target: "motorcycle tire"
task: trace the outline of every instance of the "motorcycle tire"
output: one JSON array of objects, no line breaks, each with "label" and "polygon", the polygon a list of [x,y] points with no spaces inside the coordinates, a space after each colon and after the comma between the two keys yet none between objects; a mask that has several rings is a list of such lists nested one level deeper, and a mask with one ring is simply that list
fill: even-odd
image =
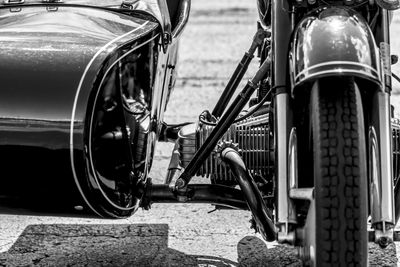
[{"label": "motorcycle tire", "polygon": [[368,260],[367,214],[368,210],[367,201],[367,173],[366,150],[363,111],[360,92],[356,84],[352,78],[336,78],[321,79],[315,82],[311,94],[310,118],[312,135],[314,184],[315,192],[315,245],[313,265],[318,266],[367,266]]}]

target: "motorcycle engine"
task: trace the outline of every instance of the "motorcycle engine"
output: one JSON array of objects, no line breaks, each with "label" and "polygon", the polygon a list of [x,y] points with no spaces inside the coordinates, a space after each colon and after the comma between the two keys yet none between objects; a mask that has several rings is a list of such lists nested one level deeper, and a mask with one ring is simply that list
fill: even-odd
[{"label": "motorcycle engine", "polygon": [[[220,140],[228,143],[229,142],[238,147],[239,150],[248,169],[256,179],[261,178],[271,184],[274,173],[274,145],[273,134],[270,126],[269,119],[270,114],[267,111],[262,114],[253,116],[233,124]],[[215,126],[199,121],[198,123],[194,123],[183,127],[180,131],[178,140],[180,160],[180,165],[185,169],[199,148],[211,133]],[[196,175],[211,179],[213,183],[228,185],[236,184],[235,179],[229,168],[220,162],[220,161],[213,152],[204,162]],[[396,185],[400,179],[400,119],[392,119],[392,128],[393,168],[394,184]]]},{"label": "motorcycle engine", "polygon": [[[269,124],[269,112],[264,114],[253,116],[233,124],[221,139],[221,141],[229,142],[238,147],[240,153],[247,167],[255,178],[261,178],[265,181],[270,181],[274,171],[274,146],[272,133]],[[215,126],[213,125],[204,123],[200,121],[199,123],[187,125],[180,130],[178,140],[181,166],[185,168],[193,157],[195,153],[211,133]],[[199,170],[197,175],[208,178],[214,183],[229,185],[236,184],[235,179],[228,166],[223,165],[216,156],[215,152],[208,157]]]}]

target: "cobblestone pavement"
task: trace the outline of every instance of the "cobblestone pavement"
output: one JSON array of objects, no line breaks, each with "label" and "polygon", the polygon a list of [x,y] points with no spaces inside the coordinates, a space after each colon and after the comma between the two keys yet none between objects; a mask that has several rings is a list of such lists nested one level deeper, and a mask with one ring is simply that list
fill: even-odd
[{"label": "cobblestone pavement", "polygon": [[[129,219],[112,221],[98,219],[7,214],[0,216],[0,265],[13,266],[27,266],[31,265],[46,266],[240,266],[300,266],[294,248],[265,242],[249,228],[250,213],[245,211],[220,211],[209,213],[213,208],[209,205],[195,205],[181,204],[175,205],[155,204],[150,211],[140,211]],[[255,29],[256,14],[255,1],[225,0],[194,0],[191,19],[182,41],[179,73],[180,77],[166,115],[167,122],[193,121],[200,112],[216,103],[217,98],[246,48]],[[155,181],[162,182],[172,148],[172,144],[158,144],[154,165],[151,175]],[[396,266],[396,248],[392,246],[384,251],[370,244],[370,265]],[[253,64],[249,73],[257,67]]]}]

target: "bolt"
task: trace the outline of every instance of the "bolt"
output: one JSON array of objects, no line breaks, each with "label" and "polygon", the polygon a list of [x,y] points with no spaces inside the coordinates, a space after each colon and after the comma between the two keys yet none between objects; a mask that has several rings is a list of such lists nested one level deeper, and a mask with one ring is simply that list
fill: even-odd
[{"label": "bolt", "polygon": [[385,248],[391,243],[389,238],[384,236],[383,236],[379,238],[377,243],[378,243],[381,248]]},{"label": "bolt", "polygon": [[391,55],[391,64],[393,65],[397,63],[399,58],[398,57],[397,55]]},{"label": "bolt", "polygon": [[185,179],[180,178],[178,180],[177,178],[176,184],[175,184],[177,188],[177,189],[181,189],[185,187],[186,183],[184,180]]},{"label": "bolt", "polygon": [[133,5],[135,1],[133,0],[125,0],[123,1],[122,2],[121,7],[124,8],[132,9],[133,7]]},{"label": "bolt", "polygon": [[84,207],[83,209],[83,206],[78,205],[73,208],[78,211],[83,211]]}]

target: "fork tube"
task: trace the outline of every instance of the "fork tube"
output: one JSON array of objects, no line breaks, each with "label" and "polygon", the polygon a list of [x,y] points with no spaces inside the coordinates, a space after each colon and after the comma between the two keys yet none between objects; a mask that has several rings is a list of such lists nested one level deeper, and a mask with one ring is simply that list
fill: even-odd
[{"label": "fork tube", "polygon": [[279,1],[272,1],[272,40],[271,38],[272,46],[272,55],[273,59],[272,70],[272,86],[281,86],[287,84],[287,70],[288,54],[290,38],[293,28],[292,30],[291,16],[288,11],[288,7],[283,5],[287,5],[287,1],[283,0]]},{"label": "fork tube", "polygon": [[381,9],[381,39],[378,40],[381,52],[381,57],[384,67],[384,89],[376,92],[373,98],[372,115],[372,124],[376,131],[377,136],[378,154],[378,164],[370,164],[370,169],[375,170],[369,173],[372,175],[371,186],[372,195],[371,204],[371,212],[372,224],[375,229],[375,241],[379,243],[383,246],[387,245],[389,239],[393,239],[393,234],[392,230],[395,222],[394,207],[393,177],[392,160],[392,134],[390,110],[390,92],[391,90],[390,63],[386,62],[390,59],[390,51],[388,51],[390,43],[389,34],[389,11]]},{"label": "fork tube", "polygon": [[373,118],[373,124],[375,128],[377,137],[376,138],[379,153],[377,157],[379,157],[372,168],[377,170],[371,172],[372,176],[378,176],[371,180],[372,184],[372,224],[383,222],[394,224],[393,186],[392,169],[392,150],[391,141],[392,137],[390,115],[390,108],[388,93],[382,92],[380,91],[375,94],[373,102],[373,112],[378,114]]},{"label": "fork tube", "polygon": [[[288,160],[289,142],[289,134],[292,127],[291,111],[290,106],[290,97],[288,88],[284,86],[283,90],[277,90],[275,97],[275,119],[274,132],[276,148],[276,162],[275,164],[277,184],[277,211],[276,222],[280,229],[280,237],[287,242],[293,242],[293,240],[289,240],[283,236],[289,237],[289,230],[288,223],[296,223],[295,210],[289,198],[288,170],[289,166]],[[273,57],[272,74],[272,86],[280,86],[287,85],[287,68],[289,44],[292,27],[291,17],[287,10],[289,10],[287,1],[283,0],[279,1],[271,1],[272,7],[272,53]]]},{"label": "fork tube", "polygon": [[278,194],[277,198],[278,202],[277,224],[295,223],[295,217],[292,216],[294,208],[291,204],[288,193],[289,191],[289,178],[288,174],[289,166],[288,156],[289,148],[289,128],[291,119],[289,107],[289,93],[281,93],[275,97],[276,104],[275,115],[276,124],[274,128],[277,148],[277,152],[276,161]]},{"label": "fork tube", "polygon": [[[393,176],[392,171],[392,150],[391,141],[392,137],[390,115],[389,93],[387,92],[378,91],[375,95],[373,101],[373,126],[376,130],[378,151],[377,161],[370,161],[371,189],[371,221],[374,228],[379,232],[379,236],[381,236],[381,229],[384,235],[388,229],[392,229],[395,223],[394,208]],[[375,155],[370,155],[371,159]],[[373,148],[370,144],[370,149]],[[376,236],[378,240],[380,238]]]}]

